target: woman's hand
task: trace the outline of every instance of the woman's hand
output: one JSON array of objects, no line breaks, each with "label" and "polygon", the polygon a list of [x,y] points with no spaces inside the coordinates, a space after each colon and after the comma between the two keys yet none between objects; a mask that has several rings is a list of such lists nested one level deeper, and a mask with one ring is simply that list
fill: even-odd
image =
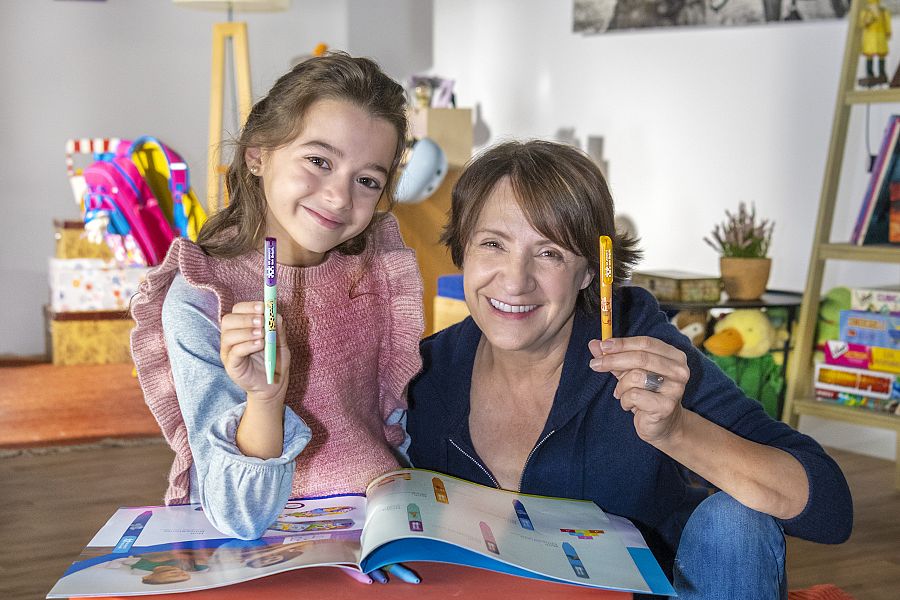
[{"label": "woman's hand", "polygon": [[277,347],[274,384],[267,384],[264,358],[263,302],[241,302],[235,304],[231,312],[223,316],[221,324],[221,341],[220,356],[226,371],[230,378],[248,394],[248,398],[264,402],[283,403],[286,394],[290,367],[290,355],[282,316],[278,314],[276,326]]},{"label": "woman's hand", "polygon": [[681,401],[690,373],[685,353],[655,338],[643,336],[623,338],[614,338],[603,341],[593,340],[589,343],[589,349],[594,357],[590,362],[590,368],[597,372],[610,372],[619,380],[613,393],[624,409],[634,413],[634,425],[639,438],[651,444],[656,443],[679,433],[682,411]]}]

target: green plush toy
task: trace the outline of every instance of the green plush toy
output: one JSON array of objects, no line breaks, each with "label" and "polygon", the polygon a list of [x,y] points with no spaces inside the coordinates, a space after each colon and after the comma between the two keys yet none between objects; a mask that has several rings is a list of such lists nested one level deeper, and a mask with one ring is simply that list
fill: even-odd
[{"label": "green plush toy", "polygon": [[851,309],[851,290],[846,287],[836,287],[829,290],[822,298],[819,305],[815,344],[816,352],[815,360],[820,361],[824,360],[822,353],[826,341],[839,339],[839,320],[841,311]]}]

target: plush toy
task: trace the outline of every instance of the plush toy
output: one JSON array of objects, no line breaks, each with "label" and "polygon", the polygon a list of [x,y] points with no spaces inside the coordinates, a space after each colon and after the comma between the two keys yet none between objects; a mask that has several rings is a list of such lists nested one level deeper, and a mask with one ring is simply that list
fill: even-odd
[{"label": "plush toy", "polygon": [[837,287],[829,290],[822,298],[819,305],[816,333],[816,352],[823,352],[826,341],[839,339],[839,326],[840,312],[851,308],[851,292],[849,288],[843,287]]},{"label": "plush toy", "polygon": [[704,310],[681,310],[671,318],[671,322],[680,332],[690,339],[693,345],[699,348],[706,338],[708,319],[708,311]]},{"label": "plush toy", "polygon": [[703,345],[710,354],[710,358],[724,372],[733,379],[746,395],[759,401],[770,416],[778,419],[778,400],[784,383],[781,369],[777,364],[769,351],[776,342],[776,331],[766,315],[758,309],[739,309],[730,313],[718,321],[714,328],[714,335],[707,339]]},{"label": "plush toy", "polygon": [[714,328],[714,335],[707,339],[703,345],[711,353],[717,356],[730,356],[735,355],[742,358],[755,358],[766,355],[775,343],[775,330],[767,316],[757,309],[739,309],[728,314],[717,322]]}]

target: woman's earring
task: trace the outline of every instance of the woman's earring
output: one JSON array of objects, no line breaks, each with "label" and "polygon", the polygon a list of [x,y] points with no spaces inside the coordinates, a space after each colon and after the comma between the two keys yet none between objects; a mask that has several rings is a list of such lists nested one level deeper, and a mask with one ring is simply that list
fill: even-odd
[{"label": "woman's earring", "polygon": [[259,171],[259,166],[255,165],[250,167],[250,172],[255,176],[257,176]]}]

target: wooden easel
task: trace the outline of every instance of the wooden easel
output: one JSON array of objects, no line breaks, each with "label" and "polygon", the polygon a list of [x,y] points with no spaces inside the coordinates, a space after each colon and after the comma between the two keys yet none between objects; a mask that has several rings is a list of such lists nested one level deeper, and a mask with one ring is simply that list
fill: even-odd
[{"label": "wooden easel", "polygon": [[220,147],[222,142],[224,97],[226,41],[232,39],[232,55],[237,94],[237,102],[241,127],[246,120],[251,108],[251,87],[247,29],[246,22],[227,22],[213,24],[212,62],[210,91],[209,132],[209,152],[207,178],[207,208],[210,215],[220,208],[220,196],[224,207],[227,203],[227,195],[222,195],[222,181],[227,168],[220,160]]}]

